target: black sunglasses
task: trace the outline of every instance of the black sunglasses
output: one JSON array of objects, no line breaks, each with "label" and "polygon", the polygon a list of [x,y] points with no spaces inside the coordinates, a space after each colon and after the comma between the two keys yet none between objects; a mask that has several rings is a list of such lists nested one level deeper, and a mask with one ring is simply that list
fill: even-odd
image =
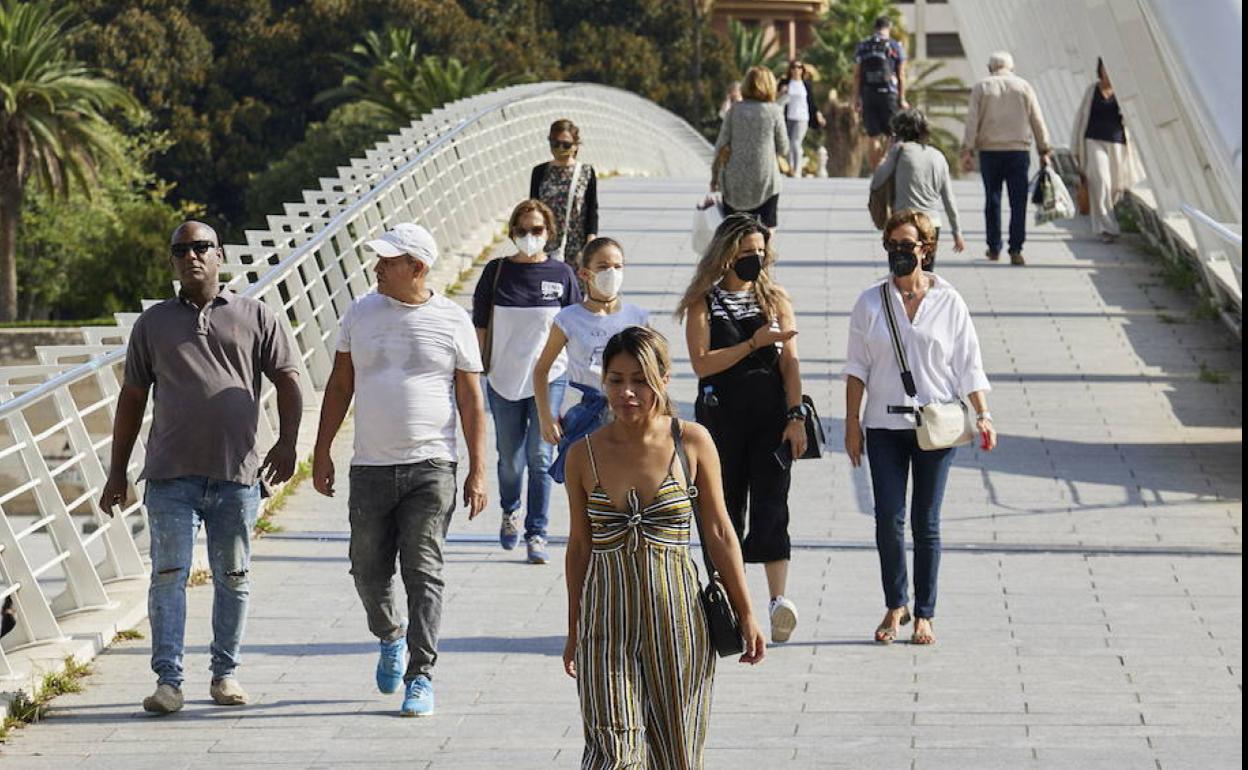
[{"label": "black sunglasses", "polygon": [[889,239],[882,242],[887,251],[898,251],[913,252],[917,250],[925,244],[921,241],[917,242],[909,240],[898,241]]},{"label": "black sunglasses", "polygon": [[196,240],[198,241],[185,242],[172,244],[170,248],[171,255],[176,258],[185,258],[192,249],[193,249],[197,256],[203,256],[210,250],[216,247],[213,242],[204,240]]},{"label": "black sunglasses", "polygon": [[550,139],[549,142],[551,149],[571,150],[575,146],[575,142],[570,142],[553,139]]}]

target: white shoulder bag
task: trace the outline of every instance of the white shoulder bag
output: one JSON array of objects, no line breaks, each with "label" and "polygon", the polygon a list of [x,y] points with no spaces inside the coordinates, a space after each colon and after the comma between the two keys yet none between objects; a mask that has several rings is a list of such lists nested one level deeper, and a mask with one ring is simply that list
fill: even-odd
[{"label": "white shoulder bag", "polygon": [[567,205],[565,213],[563,231],[558,248],[548,256],[565,262],[565,251],[573,206],[577,191],[577,186],[582,166],[581,161],[576,161],[570,182]]},{"label": "white shoulder bag", "polygon": [[[974,426],[969,409],[964,401],[960,398],[949,403],[931,403],[917,407],[888,406],[889,413],[914,413],[916,420],[916,436],[919,447],[924,450],[946,449],[971,443],[974,437]],[[885,312],[895,355],[901,371],[901,377],[905,391],[910,398],[915,398],[917,391],[913,376],[908,364],[896,319],[888,280],[880,286],[881,301]]]}]

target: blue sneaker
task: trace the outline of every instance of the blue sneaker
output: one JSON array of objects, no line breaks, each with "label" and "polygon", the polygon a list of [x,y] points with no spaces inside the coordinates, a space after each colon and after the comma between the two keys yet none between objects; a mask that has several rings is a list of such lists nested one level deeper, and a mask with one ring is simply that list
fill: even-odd
[{"label": "blue sneaker", "polygon": [[434,692],[431,680],[426,675],[418,675],[415,679],[408,683],[406,687],[405,696],[400,709],[400,716],[407,717],[428,716],[434,714]]},{"label": "blue sneaker", "polygon": [[519,510],[511,512],[504,512],[502,516],[502,522],[500,526],[499,537],[500,544],[504,550],[513,550],[518,543],[521,535]]},{"label": "blue sneaker", "polygon": [[406,663],[406,629],[404,628],[402,636],[392,642],[379,641],[380,652],[375,674],[377,687],[383,693],[390,694],[396,692],[402,684]]}]

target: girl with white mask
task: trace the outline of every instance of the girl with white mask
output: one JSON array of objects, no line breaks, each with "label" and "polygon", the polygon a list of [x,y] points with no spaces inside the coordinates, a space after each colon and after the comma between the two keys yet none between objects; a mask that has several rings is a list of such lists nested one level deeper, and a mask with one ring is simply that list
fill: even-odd
[{"label": "girl with white mask", "polygon": [[[576,271],[561,260],[550,259],[544,246],[558,237],[556,220],[550,208],[538,200],[525,200],[516,206],[509,220],[508,233],[517,253],[490,261],[483,270],[473,296],[473,314],[487,374],[487,397],[494,420],[499,460],[498,473],[502,518],[499,534],[500,545],[508,551],[516,547],[523,534],[530,563],[546,564],[547,522],[552,481],[548,473],[554,450],[542,440],[540,415],[560,408],[566,386],[566,355],[551,362],[542,381],[535,383],[533,373],[542,345],[557,314],[582,300]],[[522,523],[519,515],[523,497],[525,512]]]},{"label": "girl with white mask", "polygon": [[636,305],[622,301],[620,293],[624,278],[624,253],[619,243],[612,238],[600,237],[587,243],[581,254],[578,276],[587,290],[581,303],[565,308],[556,315],[544,348],[536,363],[533,378],[537,386],[535,393],[542,393],[541,385],[549,380],[552,368],[559,358],[566,355],[568,376],[571,386],[582,393],[582,400],[560,419],[555,406],[544,403],[539,395],[537,400],[543,440],[559,446],[558,455],[548,472],[555,481],[563,483],[566,451],[575,442],[601,425],[606,412],[606,399],[600,388],[602,380],[602,353],[610,338],[627,327],[648,325],[648,312]]}]

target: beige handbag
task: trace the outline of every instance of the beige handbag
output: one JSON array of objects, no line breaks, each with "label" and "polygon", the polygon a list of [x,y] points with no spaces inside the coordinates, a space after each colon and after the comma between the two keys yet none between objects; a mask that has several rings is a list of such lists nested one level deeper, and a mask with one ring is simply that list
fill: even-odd
[{"label": "beige handbag", "polygon": [[[918,407],[888,406],[889,413],[914,413],[916,420],[916,437],[919,447],[924,450],[939,450],[968,444],[973,441],[975,429],[968,405],[960,398],[954,401],[945,403],[931,403]],[[915,398],[917,391],[912,373],[909,368],[896,319],[888,281],[880,285],[881,302],[884,308],[895,355],[898,362],[905,391],[910,398]]]}]

